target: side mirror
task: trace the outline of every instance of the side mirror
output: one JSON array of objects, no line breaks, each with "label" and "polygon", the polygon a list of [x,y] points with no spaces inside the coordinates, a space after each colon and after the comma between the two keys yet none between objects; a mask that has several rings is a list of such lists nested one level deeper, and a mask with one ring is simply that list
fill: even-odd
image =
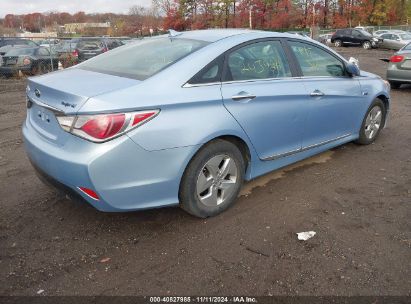
[{"label": "side mirror", "polygon": [[354,64],[349,62],[349,63],[346,64],[346,70],[350,77],[359,76],[360,76],[360,70],[357,65]]},{"label": "side mirror", "polygon": [[348,61],[348,62],[353,64],[357,66],[359,69],[359,60],[353,57],[350,57]]}]

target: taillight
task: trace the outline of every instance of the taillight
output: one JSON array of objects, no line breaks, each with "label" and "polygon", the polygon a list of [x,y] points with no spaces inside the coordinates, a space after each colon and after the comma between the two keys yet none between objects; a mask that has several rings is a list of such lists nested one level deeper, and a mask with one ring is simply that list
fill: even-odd
[{"label": "taillight", "polygon": [[30,65],[31,63],[31,62],[30,58],[26,57],[23,59],[23,65]]},{"label": "taillight", "polygon": [[75,50],[72,52],[72,56],[77,57],[78,57],[78,52],[79,51]]},{"label": "taillight", "polygon": [[108,50],[107,46],[106,48],[105,46],[102,51],[103,52],[107,52]]},{"label": "taillight", "polygon": [[[113,114],[109,115],[100,115],[90,119],[87,117],[81,117],[84,119],[77,120],[76,125],[78,125],[78,129],[92,137],[98,139],[104,139],[109,138],[115,135],[123,128],[125,121],[125,114]],[[83,124],[82,122],[79,122],[83,120],[87,121]]]},{"label": "taillight", "polygon": [[94,142],[103,142],[115,138],[139,126],[155,117],[159,112],[159,110],[152,110],[148,111],[142,111],[126,113],[103,114],[91,115],[61,116],[57,116],[57,119],[61,127],[66,131],[78,136]]},{"label": "taillight", "polygon": [[394,56],[390,57],[390,62],[397,63],[401,62],[403,61],[405,57],[401,55],[392,55]]}]

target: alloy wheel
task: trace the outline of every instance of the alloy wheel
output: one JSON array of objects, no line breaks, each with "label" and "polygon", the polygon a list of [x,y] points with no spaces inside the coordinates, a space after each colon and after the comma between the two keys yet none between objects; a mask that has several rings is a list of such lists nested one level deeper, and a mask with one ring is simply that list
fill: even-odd
[{"label": "alloy wheel", "polygon": [[225,202],[236,190],[236,185],[239,181],[238,174],[238,169],[234,160],[229,155],[216,155],[206,162],[197,179],[196,190],[198,199],[206,206],[216,206]]},{"label": "alloy wheel", "polygon": [[373,139],[377,134],[381,126],[382,120],[382,109],[378,106],[374,106],[370,111],[368,115],[367,116],[365,126],[365,134],[368,139]]},{"label": "alloy wheel", "polygon": [[370,42],[367,41],[363,43],[363,48],[366,49],[370,49],[371,47],[371,46]]}]

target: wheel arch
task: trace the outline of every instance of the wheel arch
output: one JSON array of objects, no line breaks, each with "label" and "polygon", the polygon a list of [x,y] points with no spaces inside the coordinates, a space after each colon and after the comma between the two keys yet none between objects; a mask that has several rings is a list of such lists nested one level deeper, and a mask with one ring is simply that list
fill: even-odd
[{"label": "wheel arch", "polygon": [[246,167],[246,171],[247,170],[251,161],[251,153],[247,143],[241,138],[237,136],[233,135],[223,135],[213,139],[212,141],[220,139],[223,140],[227,141],[233,144],[238,147],[242,155],[245,162]]},{"label": "wheel arch", "polygon": [[381,93],[382,94],[377,95],[376,98],[376,99],[380,99],[384,104],[386,112],[388,112],[390,107],[389,99],[386,95]]},{"label": "wheel arch", "polygon": [[233,144],[238,147],[243,157],[245,163],[246,175],[247,176],[251,167],[251,162],[256,156],[254,148],[250,142],[246,139],[242,137],[237,134],[231,133],[226,133],[222,134],[213,134],[215,135],[204,140],[202,144],[198,147],[197,151],[192,155],[189,161],[186,166],[186,169],[190,162],[197,154],[201,149],[213,142],[217,140],[224,140],[229,142]]},{"label": "wheel arch", "polygon": [[247,180],[251,174],[252,161],[256,156],[253,148],[250,142],[240,136],[233,134],[222,134],[220,135],[216,135],[211,138],[209,138],[203,142],[191,156],[187,162],[181,174],[179,184],[181,188],[181,183],[184,175],[191,162],[196,155],[206,146],[217,140],[224,140],[229,142],[233,144],[238,147],[243,157],[245,165],[245,179]]}]

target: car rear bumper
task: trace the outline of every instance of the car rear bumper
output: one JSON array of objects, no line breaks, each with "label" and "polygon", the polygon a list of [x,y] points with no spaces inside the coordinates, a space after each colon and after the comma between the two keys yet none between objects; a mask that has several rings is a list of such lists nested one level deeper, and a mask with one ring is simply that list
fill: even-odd
[{"label": "car rear bumper", "polygon": [[27,74],[31,72],[31,66],[1,66],[0,69],[0,74],[5,75],[12,75],[16,74],[20,71],[23,73]]},{"label": "car rear bumper", "polygon": [[404,83],[411,83],[411,70],[400,70],[395,67],[393,68],[388,68],[387,73],[387,80],[392,81],[396,81]]},{"label": "car rear bumper", "polygon": [[[178,204],[178,194],[180,181],[186,165],[197,150],[196,146],[162,150],[158,151],[146,151],[135,143],[126,135],[102,144],[97,144],[72,136],[71,140],[62,146],[51,143],[26,122],[23,126],[23,136],[26,150],[28,157],[40,175],[41,179],[67,193],[71,196],[80,196],[86,201],[100,211],[113,212],[128,211],[174,205]],[[82,187],[91,189],[97,193],[99,200],[94,200],[77,188]]]}]

